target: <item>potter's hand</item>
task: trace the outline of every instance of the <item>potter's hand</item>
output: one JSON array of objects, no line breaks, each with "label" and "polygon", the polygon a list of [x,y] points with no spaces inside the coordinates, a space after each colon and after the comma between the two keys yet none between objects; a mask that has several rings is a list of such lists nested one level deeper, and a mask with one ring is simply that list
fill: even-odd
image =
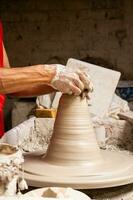
[{"label": "potter's hand", "polygon": [[94,92],[93,91],[93,85],[90,78],[89,73],[88,74],[87,70],[81,69],[77,71],[78,74],[80,79],[84,85],[84,89],[81,94],[82,98],[87,97],[87,99],[90,99],[90,93]]},{"label": "potter's hand", "polygon": [[[84,89],[84,87],[85,87],[83,82],[81,81],[83,80],[85,81],[86,79],[84,80],[84,75],[81,73],[74,71],[71,69],[64,67],[66,66],[61,65],[57,65],[59,64],[55,65],[56,69],[56,73],[54,77],[51,82],[51,86],[56,89],[62,92],[63,93],[69,94],[80,95]],[[82,80],[80,78],[81,75]]]},{"label": "potter's hand", "polygon": [[84,90],[88,91],[87,90],[89,91],[87,92],[92,92],[93,90],[93,86],[91,80],[91,79],[88,72],[83,70],[77,70],[77,74],[78,74],[80,79],[84,85]]}]

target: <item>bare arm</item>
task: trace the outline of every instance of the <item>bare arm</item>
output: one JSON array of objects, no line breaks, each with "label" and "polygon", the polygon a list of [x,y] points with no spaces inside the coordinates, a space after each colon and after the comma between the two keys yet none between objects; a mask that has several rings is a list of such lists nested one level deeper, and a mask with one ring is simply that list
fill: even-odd
[{"label": "bare arm", "polygon": [[[21,91],[21,90],[20,88],[18,93],[17,91],[10,94],[11,96],[24,97],[29,97],[41,95],[50,93],[55,91],[56,90],[51,87],[47,85],[42,85],[38,84],[40,85],[33,86],[29,88],[29,87]],[[4,67],[6,68],[10,68],[9,60],[5,49],[4,44],[3,45],[3,59]],[[20,70],[21,72],[19,72],[17,69],[16,74],[17,72],[21,73],[22,73],[22,70],[21,71],[22,68]],[[9,72],[10,74],[10,72],[6,70],[5,73]],[[13,73],[13,70],[10,71]],[[23,69],[26,70],[26,69],[27,68]],[[1,92],[1,88],[0,90]],[[32,70],[33,72],[33,69]]]},{"label": "bare arm", "polygon": [[15,93],[23,91],[27,91],[34,87],[39,87],[45,84],[47,85],[50,84],[51,81],[55,74],[55,72],[54,68],[51,69],[50,67],[49,70],[47,66],[45,69],[45,65],[36,65],[36,66],[17,68],[1,68],[0,71],[0,93],[3,94],[8,94]]},{"label": "bare arm", "polygon": [[[43,94],[51,92],[51,90],[53,91],[52,87],[55,88],[63,93],[78,95],[80,95],[82,91],[86,88],[88,92],[88,85],[90,85],[89,75],[85,73],[80,70],[78,71],[74,71],[70,69],[66,69],[65,66],[61,65],[36,65],[34,66],[29,67],[13,68],[5,68],[5,67],[0,69],[0,94],[12,94],[20,96],[30,96]],[[43,87],[44,85],[49,86],[51,87],[44,87]],[[6,57],[6,51],[4,57],[5,59]],[[43,88],[43,90],[39,90]],[[4,62],[7,63],[7,61]]]},{"label": "bare arm", "polygon": [[42,95],[51,93],[57,91],[51,87],[47,85],[41,85],[43,86],[38,86],[30,88],[27,90],[26,90],[19,92],[10,94],[10,96],[21,97],[33,97]]},{"label": "bare arm", "polygon": [[3,94],[11,94],[17,96],[34,96],[49,93],[54,91],[54,89],[48,85],[51,81],[54,75],[55,75],[55,71],[54,68],[46,67],[44,66],[46,65],[38,65],[29,67],[13,68],[9,68],[10,66],[6,51],[3,44],[3,52],[4,64],[4,68],[0,68],[0,93]]}]

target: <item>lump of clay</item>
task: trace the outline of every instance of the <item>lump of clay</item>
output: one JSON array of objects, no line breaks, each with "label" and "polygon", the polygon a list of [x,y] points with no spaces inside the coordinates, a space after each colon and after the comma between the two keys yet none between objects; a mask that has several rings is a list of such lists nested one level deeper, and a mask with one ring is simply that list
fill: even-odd
[{"label": "lump of clay", "polygon": [[44,190],[42,197],[55,198],[57,197],[57,191],[53,191],[55,190],[51,188],[48,188],[45,192]]},{"label": "lump of clay", "polygon": [[8,155],[12,154],[16,152],[16,148],[12,146],[5,144],[1,144],[0,147],[0,155],[3,154]]},{"label": "lump of clay", "polygon": [[17,184],[19,176],[19,170],[23,161],[22,153],[15,147],[11,145],[5,143],[1,143],[0,146],[0,196],[4,195],[5,196],[11,196],[16,194],[17,190],[16,191],[17,185]]}]

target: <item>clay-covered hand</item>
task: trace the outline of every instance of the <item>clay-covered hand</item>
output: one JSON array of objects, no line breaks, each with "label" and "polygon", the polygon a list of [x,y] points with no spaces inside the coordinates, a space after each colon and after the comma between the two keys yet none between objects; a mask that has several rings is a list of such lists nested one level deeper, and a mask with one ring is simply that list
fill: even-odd
[{"label": "clay-covered hand", "polygon": [[78,71],[77,69],[77,72],[79,76],[80,79],[84,85],[84,91],[83,89],[81,96],[84,97],[82,98],[87,97],[87,99],[90,99],[90,93],[94,92],[93,91],[93,85],[91,81],[91,79],[89,75],[89,72],[87,70],[83,69],[79,69]]},{"label": "clay-covered hand", "polygon": [[90,76],[88,72],[84,70],[79,70],[81,69],[77,70],[77,74],[78,74],[80,79],[84,85],[84,90],[88,90],[88,92],[92,92],[93,91],[93,87]]},{"label": "clay-covered hand", "polygon": [[[80,95],[84,89],[84,87],[85,87],[83,82],[82,81],[84,79],[84,75],[83,74],[76,71],[73,71],[73,70],[62,65],[57,65],[59,64],[55,65],[56,69],[56,73],[54,77],[51,82],[51,86],[57,90],[62,92],[63,93],[69,94]],[[80,78],[81,75],[82,80]]]}]

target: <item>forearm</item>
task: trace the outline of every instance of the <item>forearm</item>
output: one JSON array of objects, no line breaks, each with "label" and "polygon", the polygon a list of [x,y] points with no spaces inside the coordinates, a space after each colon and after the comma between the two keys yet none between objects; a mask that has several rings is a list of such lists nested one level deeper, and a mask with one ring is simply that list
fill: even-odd
[{"label": "forearm", "polygon": [[29,88],[43,86],[44,84],[49,85],[56,72],[55,72],[54,68],[50,68],[46,67],[46,69],[44,65],[38,65],[29,67],[13,68],[1,68],[0,71],[0,94],[8,94],[15,93],[28,90]]},{"label": "forearm", "polygon": [[15,97],[32,97],[41,95],[48,94],[54,92],[56,92],[56,90],[51,87],[47,85],[44,85],[40,86],[32,87],[28,89],[23,91],[10,94],[8,95]]}]

